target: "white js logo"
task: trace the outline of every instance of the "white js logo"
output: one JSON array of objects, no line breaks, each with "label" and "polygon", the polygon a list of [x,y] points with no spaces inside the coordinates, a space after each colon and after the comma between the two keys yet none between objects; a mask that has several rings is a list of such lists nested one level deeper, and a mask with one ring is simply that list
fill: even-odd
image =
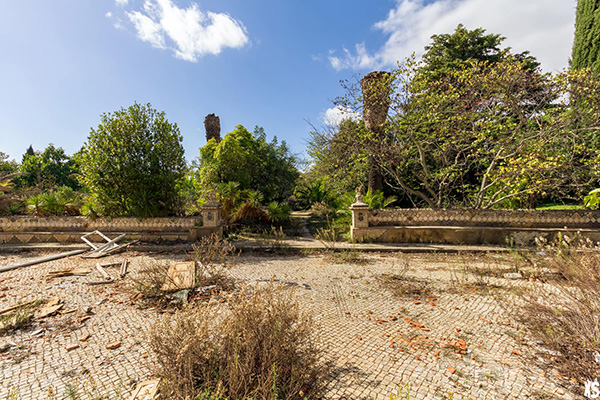
[{"label": "white js logo", "polygon": [[594,399],[598,398],[600,395],[600,385],[597,378],[593,381],[587,381],[585,384],[585,392],[584,394],[587,398]]}]

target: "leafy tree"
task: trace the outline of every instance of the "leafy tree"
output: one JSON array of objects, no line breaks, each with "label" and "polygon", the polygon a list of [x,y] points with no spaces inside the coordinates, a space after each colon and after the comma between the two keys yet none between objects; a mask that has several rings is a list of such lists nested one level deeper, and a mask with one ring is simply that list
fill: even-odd
[{"label": "leafy tree", "polygon": [[[323,188],[331,188],[334,192],[339,193],[353,190],[368,179],[369,172],[368,155],[365,150],[361,151],[359,146],[355,145],[357,138],[365,128],[363,121],[345,118],[336,126],[327,126],[323,131],[314,127],[310,133],[311,137],[308,143],[308,153],[312,160],[308,175],[308,180],[321,182]],[[309,183],[305,186],[317,189],[314,184]]]},{"label": "leafy tree", "polygon": [[592,68],[595,72],[600,73],[600,1],[596,0],[579,0],[577,5],[574,43],[572,53],[571,68],[575,69]]},{"label": "leafy tree", "polygon": [[285,142],[278,143],[276,136],[270,143],[266,139],[266,135],[263,128],[256,127],[253,133],[249,132],[244,126],[238,124],[233,131],[226,134],[222,141],[218,142],[212,138],[201,150],[198,162],[198,172],[200,181],[205,187],[232,182],[236,182],[240,191],[255,190],[262,194],[265,202],[284,201],[292,194],[295,182],[299,175],[296,165],[296,159],[290,152]]},{"label": "leafy tree", "polygon": [[[425,204],[429,207],[467,206],[477,208],[487,208],[505,205],[512,199],[526,200],[528,196],[539,194],[568,183],[572,185],[585,183],[584,169],[588,168],[594,154],[583,154],[586,150],[582,133],[592,130],[597,132],[600,118],[597,96],[599,92],[596,81],[586,76],[564,73],[551,80],[546,76],[524,69],[520,62],[509,56],[496,63],[476,62],[462,69],[449,72],[445,77],[432,81],[419,64],[409,60],[393,72],[394,86],[387,136],[382,140],[364,131],[360,136],[359,151],[366,151],[373,156],[388,176],[388,183],[411,197],[416,204]],[[573,129],[568,93],[589,93],[589,103],[583,109],[588,117],[585,127]],[[361,99],[342,99],[341,104],[346,106]]]},{"label": "leafy tree", "polygon": [[506,38],[496,34],[485,34],[485,29],[479,28],[470,31],[460,23],[452,34],[433,35],[431,44],[425,47],[422,70],[427,77],[433,80],[442,78],[455,71],[459,71],[471,64],[478,62],[496,63],[510,57],[521,63],[526,70],[534,71],[539,65],[536,59],[527,52],[511,55],[510,48],[500,48],[501,44]]},{"label": "leafy tree", "polygon": [[2,175],[16,172],[18,169],[18,164],[13,160],[9,160],[9,156],[7,154],[0,151],[0,175]]},{"label": "leafy tree", "polygon": [[83,179],[104,215],[126,215],[144,217],[170,215],[177,212],[180,205],[177,186],[185,175],[186,167],[181,135],[177,125],[168,121],[164,112],[156,111],[150,104],[144,105],[135,103],[128,108],[101,115],[102,122],[96,129],[92,130],[80,154]]},{"label": "leafy tree", "polygon": [[21,176],[16,179],[16,185],[20,188],[36,187],[45,190],[50,190],[57,187],[66,186],[76,190],[81,188],[80,184],[77,179],[79,168],[75,159],[68,156],[62,148],[49,144],[43,152],[34,152],[32,147],[30,146],[24,155],[19,169]]}]

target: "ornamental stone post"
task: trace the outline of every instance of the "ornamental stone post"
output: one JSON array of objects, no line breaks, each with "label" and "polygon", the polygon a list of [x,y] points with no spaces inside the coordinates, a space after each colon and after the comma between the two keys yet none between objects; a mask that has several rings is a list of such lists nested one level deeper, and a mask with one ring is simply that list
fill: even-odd
[{"label": "ornamental stone post", "polygon": [[369,227],[369,220],[370,210],[369,205],[363,202],[363,196],[364,186],[357,187],[356,196],[356,202],[350,206],[352,217],[351,236],[353,240],[360,239],[364,236],[356,231],[362,229]]}]

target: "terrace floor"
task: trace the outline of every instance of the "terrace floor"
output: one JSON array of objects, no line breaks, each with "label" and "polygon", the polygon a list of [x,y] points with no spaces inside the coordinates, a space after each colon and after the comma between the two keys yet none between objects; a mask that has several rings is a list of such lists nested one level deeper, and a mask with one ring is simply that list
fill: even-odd
[{"label": "terrace floor", "polygon": [[[313,313],[325,358],[332,364],[325,399],[390,399],[390,394],[410,395],[410,399],[578,399],[568,382],[543,363],[544,350],[529,338],[514,317],[515,300],[508,289],[514,285],[528,285],[528,281],[503,279],[504,272],[514,271],[508,254],[485,255],[373,253],[364,255],[358,265],[345,257],[306,252],[298,255],[260,254],[243,254],[229,272],[237,279],[252,284],[275,279],[294,291],[302,307]],[[27,301],[57,298],[65,302],[61,313],[35,322],[31,327],[0,337],[0,399],[111,399],[128,398],[136,383],[152,377],[154,357],[145,339],[145,331],[162,314],[155,309],[142,309],[133,299],[129,278],[106,285],[89,286],[85,283],[99,276],[75,276],[46,279],[49,272],[72,267],[93,267],[97,260],[86,260],[75,256],[0,274],[0,309]],[[186,253],[142,253],[130,251],[108,257],[101,262],[129,258],[131,274],[151,264],[187,259]],[[48,253],[3,254],[0,247],[0,265],[35,259]],[[471,268],[475,265],[499,271],[498,277],[474,275]],[[394,293],[386,287],[386,282],[402,282],[405,294]],[[89,306],[94,313],[84,314]]]}]

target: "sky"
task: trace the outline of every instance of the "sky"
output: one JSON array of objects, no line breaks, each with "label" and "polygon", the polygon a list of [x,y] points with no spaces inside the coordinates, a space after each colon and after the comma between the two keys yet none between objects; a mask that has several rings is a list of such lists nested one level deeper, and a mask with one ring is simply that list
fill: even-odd
[{"label": "sky", "polygon": [[264,127],[268,137],[286,141],[292,152],[303,157],[311,128],[335,123],[341,116],[331,101],[344,93],[339,80],[352,80],[374,70],[388,70],[413,53],[420,57],[433,34],[451,33],[460,22],[469,29],[481,28],[506,37],[504,44],[517,52],[528,50],[539,59],[544,72],[557,72],[568,66],[574,31],[576,0],[157,0],[0,0],[0,151],[19,161],[29,145],[42,151],[50,142],[71,154],[79,150],[93,128],[100,124],[102,114],[125,108],[138,101],[165,112],[169,121],[177,123],[181,133],[187,161],[191,162],[205,143],[204,117],[213,112],[221,118],[221,137],[240,123],[251,130],[257,125]]}]

